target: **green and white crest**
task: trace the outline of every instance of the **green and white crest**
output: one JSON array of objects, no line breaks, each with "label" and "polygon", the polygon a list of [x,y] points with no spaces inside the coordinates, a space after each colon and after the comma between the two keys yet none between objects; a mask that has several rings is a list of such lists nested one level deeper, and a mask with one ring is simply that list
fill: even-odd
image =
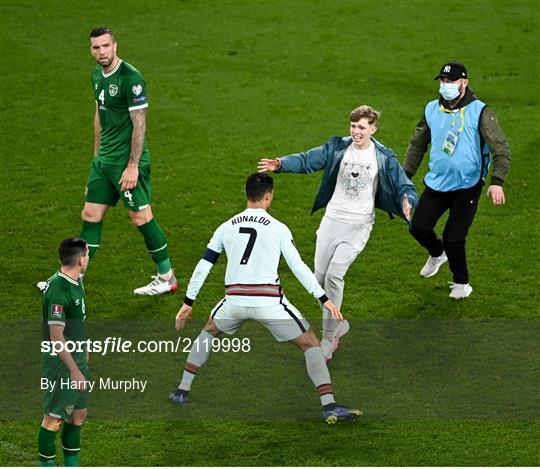
[{"label": "green and white crest", "polygon": [[113,97],[117,94],[118,90],[118,86],[115,84],[110,84],[109,87],[109,94],[112,98]]}]

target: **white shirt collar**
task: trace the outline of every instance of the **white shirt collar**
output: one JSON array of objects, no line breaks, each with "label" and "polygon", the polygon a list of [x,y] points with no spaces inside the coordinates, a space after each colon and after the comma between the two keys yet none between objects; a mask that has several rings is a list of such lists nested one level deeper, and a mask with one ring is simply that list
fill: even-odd
[{"label": "white shirt collar", "polygon": [[78,285],[78,282],[73,279],[65,274],[59,271],[58,276],[63,278],[70,282],[71,283],[75,285]]}]

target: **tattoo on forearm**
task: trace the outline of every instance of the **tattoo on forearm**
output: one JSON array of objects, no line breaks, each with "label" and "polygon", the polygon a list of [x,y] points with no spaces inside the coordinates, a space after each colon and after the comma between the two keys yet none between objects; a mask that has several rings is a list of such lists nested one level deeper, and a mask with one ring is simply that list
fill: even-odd
[{"label": "tattoo on forearm", "polygon": [[99,152],[100,136],[101,128],[97,108],[97,104],[96,106],[96,113],[94,119],[94,152],[93,154],[95,158]]},{"label": "tattoo on forearm", "polygon": [[140,159],[143,150],[144,142],[144,138],[146,126],[146,116],[147,108],[130,111],[130,116],[133,126],[132,136],[131,143],[131,150],[130,154],[129,163],[138,163]]}]

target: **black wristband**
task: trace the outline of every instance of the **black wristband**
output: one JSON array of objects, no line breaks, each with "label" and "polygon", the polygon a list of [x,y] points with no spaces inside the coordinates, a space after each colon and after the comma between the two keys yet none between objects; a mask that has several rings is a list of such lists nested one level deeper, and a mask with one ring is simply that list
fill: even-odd
[{"label": "black wristband", "polygon": [[195,300],[191,299],[190,298],[186,296],[184,299],[184,304],[189,305],[187,306],[192,306]]},{"label": "black wristband", "polygon": [[324,304],[327,300],[328,302],[328,298],[326,294],[322,295],[322,296],[318,298],[321,303]]}]

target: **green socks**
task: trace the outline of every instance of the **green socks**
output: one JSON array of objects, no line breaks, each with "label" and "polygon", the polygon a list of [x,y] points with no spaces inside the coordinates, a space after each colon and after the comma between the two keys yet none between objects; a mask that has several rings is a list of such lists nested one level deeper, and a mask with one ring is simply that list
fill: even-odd
[{"label": "green socks", "polygon": [[64,458],[64,466],[69,467],[73,467],[77,466],[80,448],[80,438],[81,426],[73,425],[67,422],[64,422],[61,435]]},{"label": "green socks", "polygon": [[[151,257],[156,265],[159,274],[167,274],[171,269],[171,267],[165,234],[154,218],[150,222],[137,227],[144,238],[146,246]],[[80,236],[87,241],[89,248],[89,255],[91,260],[101,243],[102,223],[98,223],[83,221],[82,229]]]},{"label": "green socks", "polygon": [[82,230],[80,234],[80,237],[87,241],[89,249],[89,255],[91,260],[100,245],[101,240],[102,226],[102,222],[97,223],[85,221],[83,220]]},{"label": "green socks", "polygon": [[154,217],[152,220],[145,224],[137,227],[144,237],[145,243],[151,257],[156,265],[159,274],[165,274],[170,271],[171,267],[167,245],[167,241],[164,233]]},{"label": "green socks", "polygon": [[55,460],[56,432],[45,429],[42,425],[40,428],[38,434],[38,449],[40,464],[41,467],[56,467]]},{"label": "green socks", "polygon": [[[64,466],[69,467],[76,467],[78,462],[80,447],[80,438],[81,426],[74,425],[64,422],[62,427],[61,436],[64,458]],[[40,464],[41,467],[55,467],[56,436],[56,432],[48,430],[41,426],[38,435],[38,448]]]}]

